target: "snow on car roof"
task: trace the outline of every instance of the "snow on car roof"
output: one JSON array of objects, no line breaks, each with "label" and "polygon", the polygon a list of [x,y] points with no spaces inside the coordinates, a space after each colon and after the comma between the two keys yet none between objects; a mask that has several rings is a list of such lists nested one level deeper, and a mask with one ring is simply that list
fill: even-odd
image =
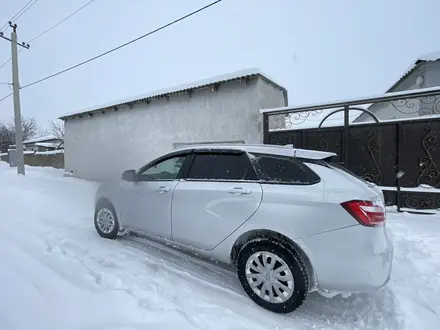
[{"label": "snow on car roof", "polygon": [[290,156],[294,157],[310,159],[318,160],[322,159],[335,157],[337,155],[335,153],[322,151],[303,149],[297,149],[290,146],[286,146],[263,144],[246,144],[242,145],[232,144],[220,144],[206,145],[203,144],[199,145],[186,146],[177,150],[207,149],[224,149],[241,150],[252,153],[264,153],[276,155]]}]

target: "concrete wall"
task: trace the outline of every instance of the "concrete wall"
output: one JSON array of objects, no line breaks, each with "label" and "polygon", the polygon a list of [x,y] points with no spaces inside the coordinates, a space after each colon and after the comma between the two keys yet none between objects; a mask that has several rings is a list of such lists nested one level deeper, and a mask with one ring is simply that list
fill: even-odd
[{"label": "concrete wall", "polygon": [[25,154],[24,157],[24,161],[25,165],[34,166],[52,167],[60,169],[64,169],[64,153],[55,153],[47,154],[43,152],[44,153],[40,153],[36,152],[38,153],[29,154]]},{"label": "concrete wall", "polygon": [[[371,111],[381,120],[400,119],[410,118],[434,114],[433,111],[440,109],[439,98],[438,96],[434,102],[429,102],[433,100],[409,100],[395,101],[392,103],[378,104],[374,104],[368,109]],[[398,84],[392,88],[389,92],[396,92],[407,91],[416,89],[440,86],[440,60],[433,62],[428,62],[421,64],[409,75]],[[363,114],[353,122],[365,122],[374,120],[369,115]],[[418,77],[423,76],[423,84],[419,86],[416,82]],[[436,104],[437,109],[434,108]]]},{"label": "concrete wall", "polygon": [[[33,166],[52,167],[60,169],[64,169],[64,153],[60,152],[44,152],[38,153],[40,152],[33,153],[29,152],[25,152],[24,157],[24,161],[25,165]],[[0,160],[9,163],[9,154],[0,154]]]},{"label": "concrete wall", "polygon": [[[273,85],[264,79],[260,79],[258,82],[258,90],[260,102],[260,109],[268,109],[287,106],[288,104],[288,100],[287,91],[284,93],[273,93]],[[286,121],[286,115],[280,115],[276,116],[269,116],[269,127],[272,129],[280,129],[285,127]],[[263,116],[260,114],[260,120],[263,121]]]},{"label": "concrete wall", "polygon": [[262,123],[259,111],[262,105],[273,107],[284,106],[284,92],[275,86],[271,88],[259,83],[261,78],[251,80],[249,84],[244,81],[238,81],[220,85],[218,92],[208,88],[194,91],[191,97],[186,93],[171,95],[168,101],[164,98],[152,100],[150,104],[143,103],[135,105],[131,108],[125,106],[116,111],[107,111],[103,114],[98,113],[91,117],[86,115],[82,118],[68,119],[65,123],[65,171],[72,171],[74,176],[85,179],[101,181],[114,177],[119,177],[124,170],[138,168],[162,154],[173,150],[173,143],[234,140],[243,140],[247,143],[263,143]]}]

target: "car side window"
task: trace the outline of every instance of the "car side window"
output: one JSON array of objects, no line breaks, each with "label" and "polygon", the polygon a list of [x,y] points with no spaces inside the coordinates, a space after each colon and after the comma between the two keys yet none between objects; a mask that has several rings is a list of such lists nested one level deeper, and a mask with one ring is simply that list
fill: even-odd
[{"label": "car side window", "polygon": [[177,179],[180,170],[187,155],[183,156],[178,156],[167,159],[160,162],[141,171],[138,175],[138,180],[141,181],[174,180]]},{"label": "car side window", "polygon": [[188,174],[188,180],[211,180],[232,181],[253,180],[257,180],[256,175],[254,170],[246,153],[208,153],[204,154],[196,154],[192,165]]},{"label": "car side window", "polygon": [[307,166],[294,157],[283,156],[266,154],[252,153],[250,158],[252,165],[253,165],[260,180],[269,183],[291,184],[306,185],[314,184],[320,182],[320,177]]}]

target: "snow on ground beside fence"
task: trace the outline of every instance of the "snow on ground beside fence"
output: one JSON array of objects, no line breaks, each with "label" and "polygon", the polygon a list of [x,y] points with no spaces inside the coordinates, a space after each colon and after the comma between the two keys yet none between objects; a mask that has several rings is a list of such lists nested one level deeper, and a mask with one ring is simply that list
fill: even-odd
[{"label": "snow on ground beside fence", "polygon": [[0,298],[0,329],[90,330],[161,329],[366,329],[437,329],[440,319],[440,215],[424,215],[398,214],[390,208],[388,215],[389,230],[395,245],[395,253],[392,279],[386,287],[373,295],[354,295],[346,299],[339,297],[328,299],[312,293],[305,305],[292,315],[284,316],[273,314],[258,307],[247,298],[240,287],[235,274],[223,269],[192,258],[181,259],[180,253],[152,243],[140,244],[137,240],[123,239],[112,241],[101,239],[95,232],[93,225],[93,200],[97,184],[63,176],[63,171],[50,168],[26,167],[26,177],[20,176],[4,162],[0,162],[0,229],[2,233],[0,248],[2,294]]},{"label": "snow on ground beside fence", "polygon": [[60,154],[64,154],[64,149],[59,149],[61,150],[51,150],[47,151],[35,152],[36,155],[49,155]]}]

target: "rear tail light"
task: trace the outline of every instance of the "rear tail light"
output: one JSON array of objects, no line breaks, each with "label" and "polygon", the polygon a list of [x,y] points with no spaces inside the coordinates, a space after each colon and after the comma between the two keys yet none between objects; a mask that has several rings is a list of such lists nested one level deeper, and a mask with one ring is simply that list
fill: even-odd
[{"label": "rear tail light", "polygon": [[383,226],[385,222],[386,215],[385,214],[385,209],[382,203],[369,201],[352,200],[347,202],[341,203],[341,206],[363,226],[372,227]]}]

